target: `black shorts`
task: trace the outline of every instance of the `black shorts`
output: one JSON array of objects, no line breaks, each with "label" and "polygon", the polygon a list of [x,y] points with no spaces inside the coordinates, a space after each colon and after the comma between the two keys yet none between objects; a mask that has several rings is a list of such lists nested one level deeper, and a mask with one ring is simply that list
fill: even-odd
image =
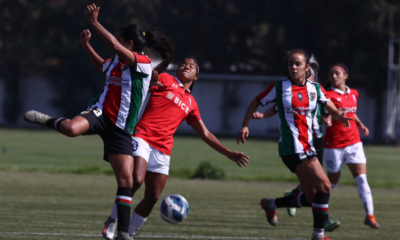
[{"label": "black shorts", "polygon": [[116,126],[100,109],[95,108],[91,110],[86,110],[79,115],[83,117],[89,122],[89,130],[83,135],[92,135],[97,134],[102,138],[104,145],[104,155],[103,159],[107,161],[110,154],[121,154],[133,156],[132,143],[132,139],[129,133]]},{"label": "black shorts", "polygon": [[316,151],[318,160],[321,164],[322,167],[323,165],[323,155],[324,151],[323,144],[323,138],[314,138],[313,144]]},{"label": "black shorts", "polygon": [[313,155],[311,154],[307,155],[303,153],[304,154],[295,154],[283,156],[281,156],[281,158],[286,166],[288,167],[291,172],[295,173],[295,171],[298,165],[307,161],[315,157],[317,155]]}]

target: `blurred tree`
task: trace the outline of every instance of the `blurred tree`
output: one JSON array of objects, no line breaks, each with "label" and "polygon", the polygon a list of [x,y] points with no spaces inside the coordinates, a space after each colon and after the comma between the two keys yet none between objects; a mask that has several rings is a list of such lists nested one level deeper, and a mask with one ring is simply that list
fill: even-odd
[{"label": "blurred tree", "polygon": [[[389,12],[400,13],[400,4],[398,0],[364,0],[314,1],[310,0],[296,1],[285,0],[279,1],[250,1],[230,0],[198,1],[176,0],[172,1],[152,0],[112,1],[100,0],[94,2],[101,7],[99,21],[113,34],[123,23],[132,23],[139,24],[146,29],[149,24],[154,26],[171,39],[176,47],[175,63],[185,56],[195,56],[199,62],[202,72],[282,75],[284,51],[294,48],[304,48],[317,57],[321,66],[321,80],[326,83],[329,65],[339,61],[347,64],[351,72],[349,86],[365,88],[370,96],[375,98],[377,132],[380,131],[381,114],[384,92],[386,85],[387,49],[387,20]],[[10,122],[14,122],[20,111],[21,99],[19,87],[21,77],[32,76],[46,76],[51,82],[57,95],[53,102],[54,106],[64,110],[65,115],[71,117],[85,107],[93,96],[102,91],[104,80],[91,66],[79,42],[79,32],[88,27],[83,14],[84,7],[93,1],[40,0],[36,1],[16,0],[18,1],[0,1],[0,10],[2,22],[0,26],[0,73],[6,82],[7,94],[6,101],[3,106],[5,118]],[[100,40],[94,32],[91,42],[95,49],[105,59],[113,54]],[[153,58],[158,56],[153,53],[146,51]]]}]

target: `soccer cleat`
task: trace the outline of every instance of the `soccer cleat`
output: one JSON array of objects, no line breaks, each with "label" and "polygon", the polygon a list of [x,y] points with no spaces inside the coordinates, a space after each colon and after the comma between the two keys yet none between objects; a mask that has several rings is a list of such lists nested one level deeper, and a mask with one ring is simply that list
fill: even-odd
[{"label": "soccer cleat", "polygon": [[108,218],[104,224],[104,227],[102,233],[103,237],[108,240],[112,240],[114,239],[115,231],[117,224],[117,220],[109,217]]},{"label": "soccer cleat", "polygon": [[271,205],[273,201],[273,199],[262,198],[260,202],[261,207],[266,213],[267,221],[268,221],[270,225],[275,226],[279,225],[278,224],[278,219],[276,215],[277,212],[271,207]]},{"label": "soccer cleat", "polygon": [[26,112],[24,116],[24,120],[29,123],[36,124],[45,127],[47,127],[45,123],[47,123],[45,122],[53,117],[47,115],[34,110],[29,110],[31,111]]},{"label": "soccer cleat", "polygon": [[317,239],[319,238],[314,238],[314,237],[310,240],[332,240],[330,239],[325,236],[322,238]]},{"label": "soccer cleat", "polygon": [[329,216],[325,223],[325,225],[324,230],[328,232],[331,232],[338,228],[340,226],[340,222],[338,221],[334,221],[332,220],[332,216]]},{"label": "soccer cleat", "polygon": [[364,221],[364,225],[367,225],[371,227],[372,228],[379,229],[380,227],[380,226],[377,222],[374,216],[375,215],[370,215],[366,216],[366,217]]},{"label": "soccer cleat", "polygon": [[[288,207],[287,209],[288,215],[292,217],[296,215],[296,208],[292,207]],[[292,194],[292,190],[286,190],[284,195],[287,196],[291,195]]]},{"label": "soccer cleat", "polygon": [[119,231],[117,236],[115,240],[134,240],[133,236],[132,236],[127,232],[125,232]]}]

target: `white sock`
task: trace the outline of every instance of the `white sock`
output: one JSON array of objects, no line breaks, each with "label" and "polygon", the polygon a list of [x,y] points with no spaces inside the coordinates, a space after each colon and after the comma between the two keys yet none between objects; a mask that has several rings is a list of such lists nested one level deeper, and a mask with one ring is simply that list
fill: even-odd
[{"label": "white sock", "polygon": [[358,188],[359,196],[362,202],[365,209],[366,215],[373,215],[374,213],[373,200],[371,190],[369,185],[367,181],[366,174],[361,174],[355,178],[356,184],[357,182]]},{"label": "white sock", "polygon": [[331,183],[331,188],[333,188],[338,187],[338,183],[336,184]]},{"label": "white sock", "polygon": [[129,231],[128,229],[129,234],[135,234],[139,229],[145,222],[147,220],[147,216],[146,218],[139,215],[138,215],[134,210],[130,220]]},{"label": "white sock", "polygon": [[324,237],[324,230],[323,228],[321,229],[314,228],[313,235],[313,239],[320,239]]},{"label": "white sock", "polygon": [[114,204],[114,206],[110,216],[110,218],[115,219],[117,219],[118,213],[117,208],[117,204]]}]

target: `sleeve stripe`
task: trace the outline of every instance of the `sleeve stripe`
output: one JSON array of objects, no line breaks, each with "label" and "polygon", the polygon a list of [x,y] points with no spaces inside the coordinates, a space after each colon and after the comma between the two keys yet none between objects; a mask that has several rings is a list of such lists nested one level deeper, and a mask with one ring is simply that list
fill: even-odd
[{"label": "sleeve stripe", "polygon": [[261,104],[263,106],[267,105],[266,104],[275,100],[276,96],[275,82],[273,82],[266,90],[259,94],[256,98]]},{"label": "sleeve stripe", "polygon": [[137,63],[139,63],[150,64],[151,62],[151,61],[147,56],[143,55],[133,52],[136,58]]},{"label": "sleeve stripe", "polygon": [[107,68],[103,71],[103,73],[107,73],[110,67],[114,61],[115,58],[115,54],[114,54],[109,62],[109,64]]}]

